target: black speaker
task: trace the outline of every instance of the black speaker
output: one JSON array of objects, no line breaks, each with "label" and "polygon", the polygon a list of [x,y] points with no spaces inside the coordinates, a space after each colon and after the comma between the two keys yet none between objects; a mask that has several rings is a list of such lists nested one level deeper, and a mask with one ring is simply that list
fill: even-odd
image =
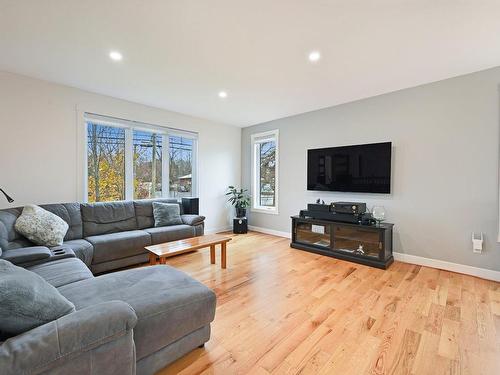
[{"label": "black speaker", "polygon": [[236,218],[234,219],[233,220],[233,233],[238,234],[244,234],[248,232],[248,226],[247,219],[245,218]]},{"label": "black speaker", "polygon": [[183,197],[182,200],[183,214],[188,214],[199,215],[199,198],[187,198]]}]

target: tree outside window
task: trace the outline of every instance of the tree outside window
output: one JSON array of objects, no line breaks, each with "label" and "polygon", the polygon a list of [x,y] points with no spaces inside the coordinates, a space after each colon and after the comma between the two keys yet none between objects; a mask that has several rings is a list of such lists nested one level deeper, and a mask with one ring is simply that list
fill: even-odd
[{"label": "tree outside window", "polygon": [[125,134],[124,129],[88,123],[88,137],[87,141],[88,147],[87,151],[88,159],[88,201],[93,202],[121,200],[125,199],[125,165],[124,161],[125,151]]}]

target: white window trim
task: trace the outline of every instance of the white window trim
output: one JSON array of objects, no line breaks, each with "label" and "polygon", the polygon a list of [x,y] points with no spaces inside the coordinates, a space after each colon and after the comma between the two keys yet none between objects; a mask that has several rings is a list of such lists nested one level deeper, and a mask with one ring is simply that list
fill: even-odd
[{"label": "white window trim", "polygon": [[[88,203],[88,144],[87,121],[94,121],[101,124],[121,128],[125,128],[125,149],[132,149],[133,135],[133,130],[152,132],[163,135],[162,142],[164,147],[163,155],[168,157],[162,159],[167,161],[169,157],[169,136],[179,136],[185,138],[193,139],[192,162],[192,197],[198,197],[199,188],[198,173],[198,133],[189,131],[166,127],[135,121],[128,120],[107,115],[100,115],[77,108],[78,124],[77,136],[80,140],[77,145],[78,159],[78,163],[81,173],[77,173],[82,179],[78,184],[77,194],[81,197],[81,202]],[[133,158],[130,152],[125,152],[125,200],[134,200],[133,168]],[[162,198],[169,198],[169,162],[162,163],[162,186],[167,186],[167,188],[162,190]]]},{"label": "white window trim", "polygon": [[[251,135],[251,150],[252,164],[251,187],[251,198],[252,196],[251,212],[270,214],[277,215],[279,214],[279,129],[257,133]],[[266,138],[275,140],[276,146],[275,159],[275,206],[273,207],[260,206],[257,199],[259,188],[258,186],[259,182],[257,179],[257,160],[256,145]]]}]

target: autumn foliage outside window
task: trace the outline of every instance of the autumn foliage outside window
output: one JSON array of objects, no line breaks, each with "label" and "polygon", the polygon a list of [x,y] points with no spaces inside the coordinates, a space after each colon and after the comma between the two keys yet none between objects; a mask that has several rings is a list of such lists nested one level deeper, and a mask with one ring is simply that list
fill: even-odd
[{"label": "autumn foliage outside window", "polygon": [[88,201],[91,202],[125,200],[125,129],[88,123],[87,157],[88,163]]}]

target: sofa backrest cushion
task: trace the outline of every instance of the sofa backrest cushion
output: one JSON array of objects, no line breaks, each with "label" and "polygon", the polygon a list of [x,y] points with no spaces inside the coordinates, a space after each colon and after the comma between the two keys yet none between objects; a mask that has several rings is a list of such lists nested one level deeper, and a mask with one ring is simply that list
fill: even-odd
[{"label": "sofa backrest cushion", "polygon": [[[4,250],[8,250],[18,248],[34,246],[34,244],[16,231],[14,226],[17,219],[21,214],[24,207],[15,207],[17,208],[12,208],[0,210],[0,247]],[[42,208],[55,214],[60,217],[68,223],[69,228],[64,239],[65,241],[83,238],[83,228],[80,207],[80,203],[74,203],[52,204],[41,205]]]},{"label": "sofa backrest cushion", "polygon": [[34,246],[34,244],[24,237],[18,233],[15,229],[15,223],[17,219],[22,213],[23,207],[19,207],[15,208],[4,209],[0,210],[0,246],[2,249],[4,251],[12,249],[25,247]]},{"label": "sofa backrest cushion", "polygon": [[83,225],[83,236],[85,237],[133,230],[137,229],[137,223],[135,215],[134,201],[118,201],[116,202],[102,202],[81,204],[81,210]]},{"label": "sofa backrest cushion", "polygon": [[73,203],[51,204],[41,205],[42,208],[62,218],[70,226],[64,238],[65,242],[66,241],[78,239],[83,239],[83,225],[80,207],[80,203],[75,202]]},{"label": "sofa backrest cushion", "polygon": [[153,213],[153,202],[168,203],[174,203],[179,204],[181,215],[183,212],[182,204],[179,203],[177,199],[171,198],[160,198],[156,199],[139,200],[133,201],[135,208],[138,229],[153,228],[155,224]]}]

